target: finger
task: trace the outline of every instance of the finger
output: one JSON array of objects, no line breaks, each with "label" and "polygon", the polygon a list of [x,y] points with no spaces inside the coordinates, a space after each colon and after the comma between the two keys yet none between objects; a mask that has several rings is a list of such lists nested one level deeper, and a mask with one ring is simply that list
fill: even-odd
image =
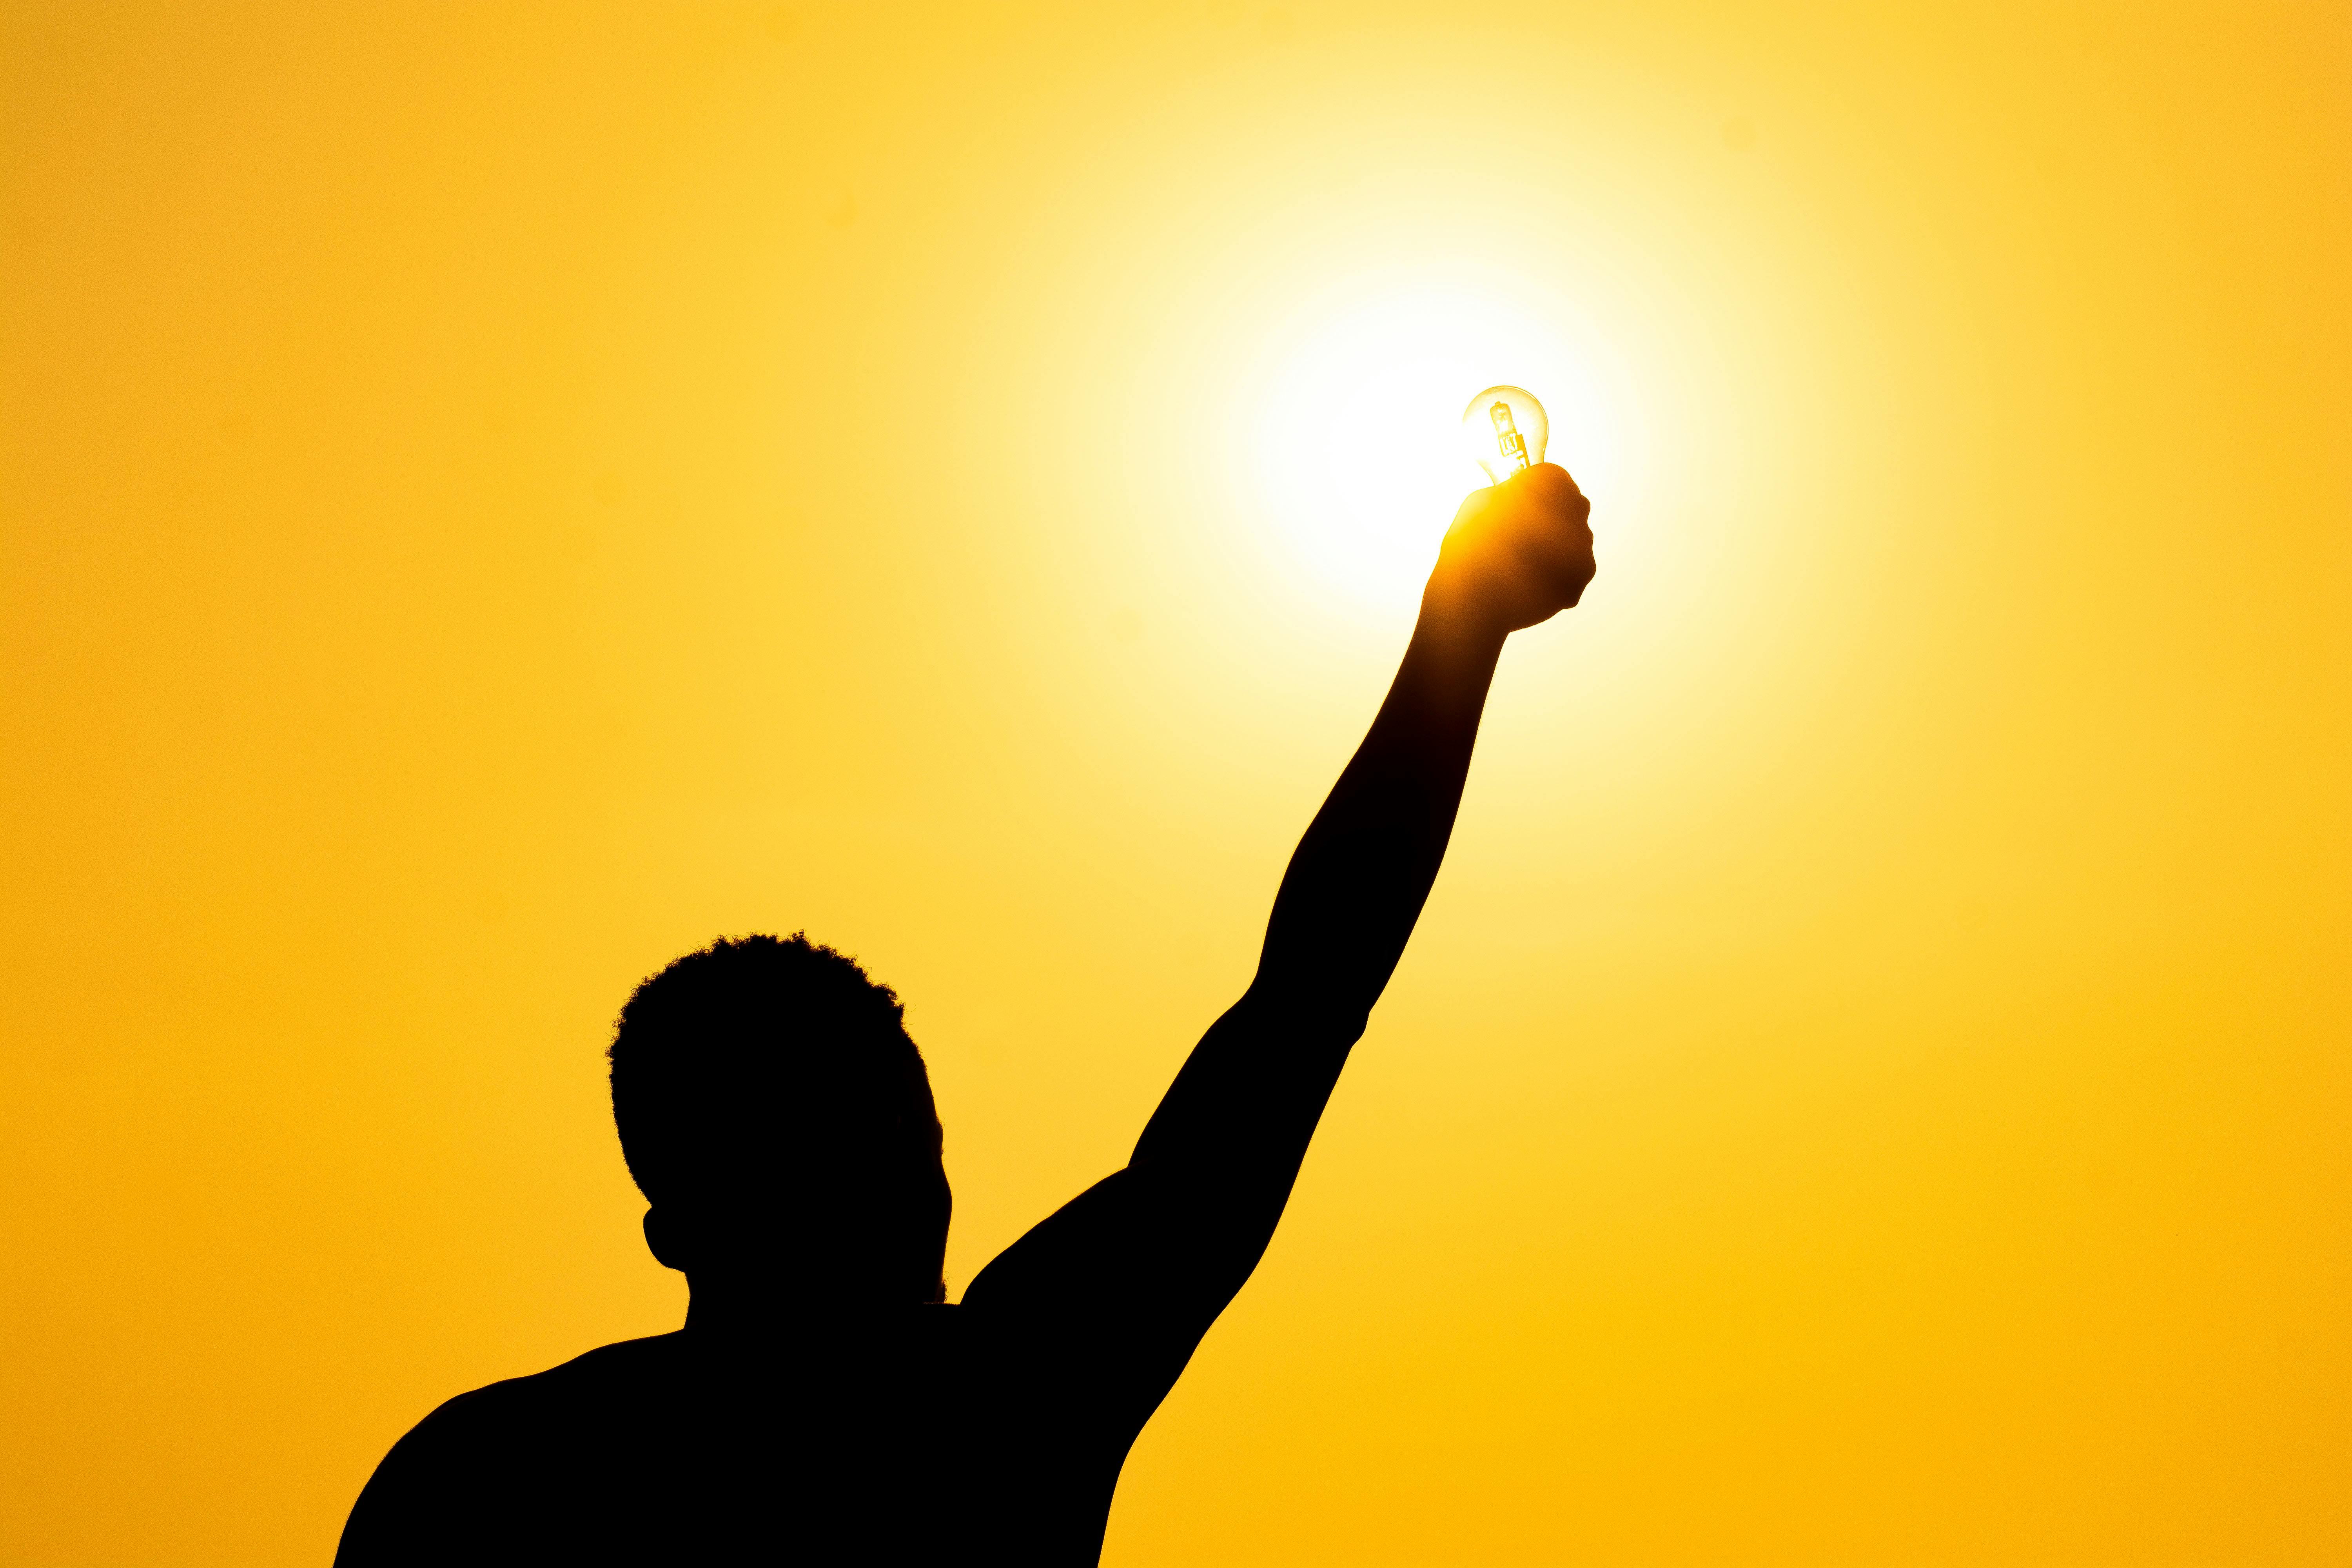
[{"label": "finger", "polygon": [[1589,503],[1574,479],[1565,469],[1557,464],[1545,463],[1535,465],[1513,478],[1512,483],[1520,487],[1530,497],[1549,505],[1581,505],[1589,508]]},{"label": "finger", "polygon": [[1580,511],[1546,513],[1528,520],[1532,525],[1518,531],[1523,543],[1548,557],[1570,560],[1590,557],[1594,538]]},{"label": "finger", "polygon": [[1565,526],[1540,530],[1521,542],[1522,568],[1551,593],[1571,605],[1597,572],[1591,535],[1580,523],[1572,530]]}]

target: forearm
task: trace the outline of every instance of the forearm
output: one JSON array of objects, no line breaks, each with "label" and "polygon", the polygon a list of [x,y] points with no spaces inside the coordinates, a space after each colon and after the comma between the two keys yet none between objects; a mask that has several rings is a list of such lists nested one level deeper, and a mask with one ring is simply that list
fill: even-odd
[{"label": "forearm", "polygon": [[1505,637],[1437,598],[1433,589],[1386,700],[1368,733],[1295,851],[1275,901],[1253,993],[1287,1011],[1307,1007],[1360,1020],[1376,1001],[1402,954],[1442,862],[1459,805],[1485,701]]},{"label": "forearm", "polygon": [[1138,1164],[1181,1151],[1228,1160],[1248,1155],[1296,1165],[1348,1054],[1400,958],[1441,864],[1460,801],[1477,728],[1504,637],[1442,602],[1426,601],[1412,641],[1375,721],[1296,849],[1275,901],[1258,970],[1247,993],[1202,1039],[1137,1145]]}]

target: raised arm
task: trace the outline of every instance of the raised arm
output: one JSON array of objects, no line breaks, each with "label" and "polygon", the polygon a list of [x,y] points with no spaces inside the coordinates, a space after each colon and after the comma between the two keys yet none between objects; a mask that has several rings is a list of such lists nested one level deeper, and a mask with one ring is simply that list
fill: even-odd
[{"label": "raised arm", "polygon": [[1507,635],[1575,605],[1594,573],[1587,501],[1563,469],[1545,464],[1466,500],[1447,533],[1401,668],[1371,728],[1296,850],[1276,900],[1257,973],[1244,996],[1206,1032],[1145,1130],[1128,1167],[1042,1223],[982,1272],[965,1296],[974,1307],[1018,1307],[1108,1291],[1164,1322],[1182,1342],[1175,1368],[1254,1268],[1271,1237],[1330,1089],[1400,956],[1432,886],[1451,833],[1489,683]]},{"label": "raised arm", "polygon": [[1399,672],[1368,734],[1300,841],[1277,893],[1257,972],[1246,993],[1198,1045],[1139,1140],[1130,1168],[1233,1164],[1234,1178],[1252,1184],[1280,1175],[1277,1211],[1339,1069],[1401,956],[1441,864],[1460,801],[1487,689],[1507,635],[1573,605],[1594,574],[1587,501],[1563,469],[1547,464],[1466,500],[1448,533]]}]

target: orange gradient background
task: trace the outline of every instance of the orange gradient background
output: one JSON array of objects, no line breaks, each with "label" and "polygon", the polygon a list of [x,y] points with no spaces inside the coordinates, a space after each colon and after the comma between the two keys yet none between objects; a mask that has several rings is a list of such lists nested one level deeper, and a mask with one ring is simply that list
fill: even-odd
[{"label": "orange gradient background", "polygon": [[1263,1267],[1132,1454],[1109,1529],[1108,1563],[2313,1563],[2352,1560],[2352,15],[2339,6],[1285,5],[6,6],[0,26],[0,647],[5,764],[0,1561],[69,1564],[321,1563],[374,1460],[442,1397],[679,1322],[685,1289],[644,1252],[598,1070],[610,1018],[636,978],[717,933],[808,928],[900,988],[938,1084],[959,1200],[950,1290],[1046,1210],[1118,1163],[1193,1037],[1242,987],[1286,853],[1370,715],[1408,630],[1415,577],[1467,483],[1452,423],[1480,384],[1531,386],[1595,504],[1601,573],[1583,608],[1509,649],[1450,861]]}]

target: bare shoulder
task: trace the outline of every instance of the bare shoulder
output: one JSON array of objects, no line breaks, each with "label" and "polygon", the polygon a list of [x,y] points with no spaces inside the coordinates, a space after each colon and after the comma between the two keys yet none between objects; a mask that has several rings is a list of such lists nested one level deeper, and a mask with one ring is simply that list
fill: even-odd
[{"label": "bare shoulder", "polygon": [[513,1428],[559,1419],[584,1405],[609,1405],[611,1402],[674,1380],[681,1357],[680,1335],[674,1333],[604,1345],[542,1372],[498,1382],[452,1397],[426,1416],[410,1435],[446,1440],[476,1435],[490,1436]]},{"label": "bare shoulder", "polygon": [[398,1441],[377,1467],[347,1522],[337,1561],[340,1568],[426,1560],[473,1561],[468,1552],[505,1539],[507,1533],[560,1510],[557,1494],[596,1489],[633,1460],[632,1427],[641,1438],[647,1406],[676,1383],[677,1335],[606,1345],[545,1372],[495,1383],[456,1396],[436,1408]]}]

